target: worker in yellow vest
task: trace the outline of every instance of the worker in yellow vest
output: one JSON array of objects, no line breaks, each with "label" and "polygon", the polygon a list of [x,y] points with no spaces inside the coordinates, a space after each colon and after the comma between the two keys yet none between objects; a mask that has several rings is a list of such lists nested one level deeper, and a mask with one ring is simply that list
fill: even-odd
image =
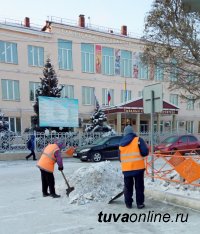
[{"label": "worker in yellow vest", "polygon": [[[57,195],[55,191],[55,181],[53,171],[54,173],[54,166],[56,162],[58,165],[58,170],[62,171],[63,169],[63,163],[61,155],[61,150],[64,145],[64,141],[61,139],[56,139],[55,143],[54,144],[50,144],[45,147],[41,156],[37,164],[41,172],[42,188],[43,196],[45,197],[50,196],[54,198],[59,198],[60,196],[61,195]],[[49,187],[49,192],[51,193],[48,193],[48,189]]]},{"label": "worker in yellow vest", "polygon": [[143,139],[139,137],[133,132],[133,128],[129,125],[125,127],[124,132],[124,136],[121,141],[119,145],[121,166],[123,174],[124,174],[124,193],[125,203],[127,208],[132,208],[133,198],[132,199],[133,193],[133,188],[135,182],[136,199],[137,209],[141,209],[145,207],[144,202],[144,174],[145,168],[144,157],[148,155],[149,151],[148,147]]}]

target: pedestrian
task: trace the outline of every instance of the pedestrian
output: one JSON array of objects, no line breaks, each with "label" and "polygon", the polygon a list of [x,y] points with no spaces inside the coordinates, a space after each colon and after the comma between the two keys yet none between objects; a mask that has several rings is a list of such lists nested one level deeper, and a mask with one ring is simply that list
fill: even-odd
[{"label": "pedestrian", "polygon": [[[53,171],[54,173],[54,166],[56,162],[58,165],[58,170],[62,171],[63,169],[63,163],[61,155],[61,150],[64,145],[64,141],[60,139],[61,140],[57,139],[56,140],[54,144],[50,144],[45,147],[41,156],[39,160],[37,165],[39,168],[41,172],[42,189],[43,197],[51,196],[51,197],[55,198],[59,198],[60,196],[61,195],[57,195],[55,191],[55,181]],[[49,193],[48,191],[49,188]]]},{"label": "pedestrian", "polygon": [[33,160],[37,160],[36,157],[34,150],[35,150],[35,136],[33,135],[30,136],[32,137],[28,140],[27,144],[27,148],[32,152],[27,156],[26,155],[26,160],[27,160],[32,156],[33,156]]},{"label": "pedestrian", "polygon": [[133,193],[133,187],[135,183],[136,200],[137,208],[141,209],[145,207],[144,200],[145,199],[144,194],[144,174],[145,168],[144,157],[148,155],[149,151],[148,147],[143,139],[135,134],[132,127],[129,125],[125,127],[124,132],[124,136],[121,141],[119,145],[121,166],[124,177],[124,195],[125,203],[127,208],[132,208],[133,198],[132,199]]}]

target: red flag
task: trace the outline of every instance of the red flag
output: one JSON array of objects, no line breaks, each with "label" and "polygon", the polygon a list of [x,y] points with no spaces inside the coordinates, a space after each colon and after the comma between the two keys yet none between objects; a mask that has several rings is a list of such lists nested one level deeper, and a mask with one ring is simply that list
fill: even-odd
[{"label": "red flag", "polygon": [[108,91],[108,105],[110,105],[111,98],[110,91]]}]

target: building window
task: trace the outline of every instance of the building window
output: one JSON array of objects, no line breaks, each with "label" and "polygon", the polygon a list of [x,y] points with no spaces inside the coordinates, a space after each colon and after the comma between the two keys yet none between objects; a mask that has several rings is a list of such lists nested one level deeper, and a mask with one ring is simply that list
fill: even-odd
[{"label": "building window", "polygon": [[178,94],[170,94],[170,103],[174,104],[174,105],[178,106],[179,102],[178,104]]},{"label": "building window", "polygon": [[198,134],[200,134],[200,121],[198,121]]},{"label": "building window", "polygon": [[59,69],[70,70],[72,70],[72,43],[71,41],[63,40],[59,39],[58,42],[58,57],[59,65]]},{"label": "building window", "polygon": [[19,85],[19,81],[15,80],[8,80],[2,79],[2,99],[5,100],[11,100],[18,101],[20,100]]},{"label": "building window", "polygon": [[28,48],[28,65],[31,66],[43,67],[44,65],[44,48],[40,47],[34,46],[29,45]]},{"label": "building window", "polygon": [[5,120],[8,121],[9,125],[9,130],[15,132],[21,132],[21,118],[17,117],[5,117]]},{"label": "building window", "polygon": [[74,86],[72,85],[64,85],[64,86],[61,92],[61,97],[72,98],[73,100],[74,96]]},{"label": "building window", "polygon": [[138,97],[141,98],[143,97],[143,91],[139,91],[138,93]]},{"label": "building window", "polygon": [[107,106],[108,104],[108,95],[110,92],[110,105],[113,106],[114,104],[114,89],[109,89],[103,88],[102,91],[102,105]]},{"label": "building window", "polygon": [[95,101],[94,88],[92,87],[82,87],[82,104],[85,105],[94,105]]},{"label": "building window", "polygon": [[94,73],[94,45],[92,44],[88,44],[82,43],[81,46],[81,60],[82,72],[93,73]]},{"label": "building window", "polygon": [[194,101],[193,96],[188,96],[187,105],[187,110],[194,110]]},{"label": "building window", "polygon": [[103,47],[102,50],[102,73],[105,75],[114,75],[114,49],[105,47]]},{"label": "building window", "polygon": [[140,121],[140,132],[143,133],[144,131],[144,133],[148,131],[148,121]]},{"label": "building window", "polygon": [[163,81],[164,79],[164,73],[163,62],[162,61],[158,61],[156,67],[155,65],[155,69],[154,80],[157,81]]},{"label": "building window", "polygon": [[170,77],[170,81],[174,82],[177,81],[178,72],[177,63],[177,62],[174,58],[171,62],[171,66]]},{"label": "building window", "polygon": [[36,101],[36,91],[38,88],[40,84],[39,82],[29,82],[29,95],[30,101]]},{"label": "building window", "polygon": [[193,133],[194,129],[194,122],[192,121],[186,121],[186,131],[188,131],[188,133]]},{"label": "building window", "polygon": [[186,82],[187,80],[188,85],[193,85],[191,84],[198,85],[199,82],[198,77],[197,77],[192,74],[188,74],[187,77]]},{"label": "building window", "polygon": [[140,52],[139,54],[138,69],[138,74],[139,72],[138,78],[144,80],[148,80],[149,78],[149,69],[148,65],[143,63],[140,57],[142,56]]},{"label": "building window", "polygon": [[132,73],[132,53],[129,51],[121,50],[121,76],[124,77],[131,77]]},{"label": "building window", "polygon": [[0,41],[0,62],[3,63],[7,63],[18,64],[18,58],[17,49],[17,45],[16,43],[12,43],[3,41]]},{"label": "building window", "polygon": [[132,96],[131,90],[121,90],[121,102],[123,103],[131,100],[131,94]]}]

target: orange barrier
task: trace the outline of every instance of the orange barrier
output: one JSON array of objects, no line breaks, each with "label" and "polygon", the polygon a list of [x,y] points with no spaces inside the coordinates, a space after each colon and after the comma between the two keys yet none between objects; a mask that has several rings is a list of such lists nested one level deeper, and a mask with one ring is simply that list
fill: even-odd
[{"label": "orange barrier", "polygon": [[75,148],[73,147],[69,147],[65,152],[68,157],[72,157],[75,150]]},{"label": "orange barrier", "polygon": [[[146,158],[146,175],[150,177],[164,180],[183,184],[188,184],[200,187],[200,156],[197,152],[199,152],[199,148],[198,151],[196,150],[187,150],[190,152],[186,154],[188,155],[183,155],[183,151],[171,151],[167,153],[169,154],[161,154],[155,153],[150,156]],[[178,177],[180,178],[175,178]]]}]

